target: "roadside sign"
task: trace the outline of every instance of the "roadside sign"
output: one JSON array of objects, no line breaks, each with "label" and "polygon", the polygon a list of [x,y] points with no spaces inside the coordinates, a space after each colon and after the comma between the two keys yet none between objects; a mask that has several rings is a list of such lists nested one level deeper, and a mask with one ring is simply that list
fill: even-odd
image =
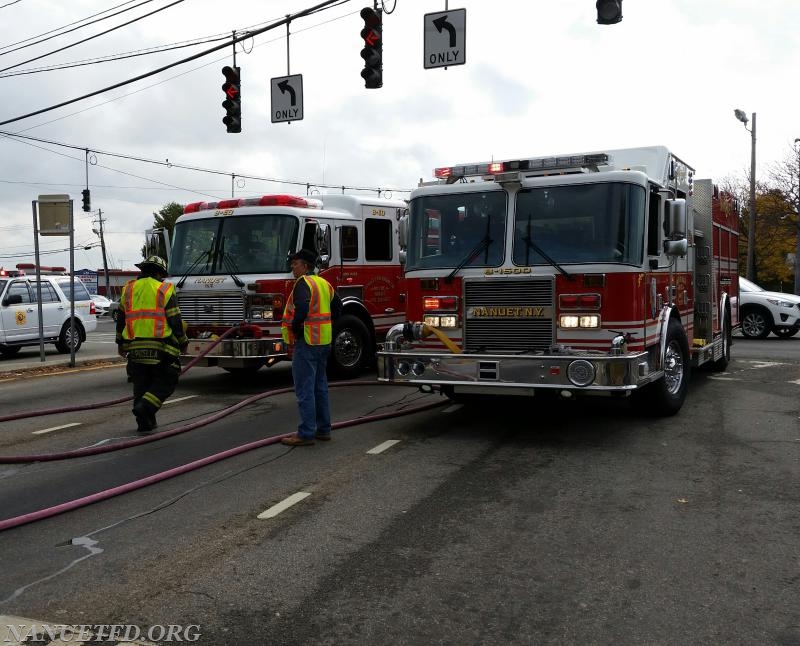
[{"label": "roadside sign", "polygon": [[447,11],[424,14],[424,68],[427,69],[465,64],[466,8]]},{"label": "roadside sign", "polygon": [[40,235],[45,236],[66,236],[70,235],[72,228],[72,205],[70,196],[66,194],[57,194],[55,195],[39,195],[37,200],[38,204],[38,230]]},{"label": "roadside sign", "polygon": [[297,121],[303,119],[303,97],[302,74],[271,78],[271,119],[273,123]]}]

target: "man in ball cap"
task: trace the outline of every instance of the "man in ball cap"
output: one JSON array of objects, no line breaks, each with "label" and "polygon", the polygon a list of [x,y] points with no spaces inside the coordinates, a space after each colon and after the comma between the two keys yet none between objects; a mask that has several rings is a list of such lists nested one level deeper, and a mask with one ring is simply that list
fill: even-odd
[{"label": "man in ball cap", "polygon": [[331,419],[326,372],[327,359],[331,349],[333,322],[341,315],[342,301],[330,283],[320,276],[313,275],[317,254],[307,249],[302,249],[290,257],[292,272],[296,280],[292,292],[288,298],[283,316],[281,329],[283,339],[292,349],[292,371],[300,418],[300,423],[296,435],[282,439],[282,443],[292,446],[314,445],[315,439],[326,441],[331,438]]},{"label": "man in ball cap", "polygon": [[137,421],[137,431],[143,434],[151,433],[157,426],[155,416],[165,400],[173,393],[181,371],[180,354],[187,348],[188,343],[173,284],[163,282],[168,273],[165,261],[160,256],[151,256],[136,265],[141,271],[140,276],[126,284],[122,291],[116,326],[116,339],[120,356],[128,357],[127,372],[133,387],[134,402],[132,411]]}]

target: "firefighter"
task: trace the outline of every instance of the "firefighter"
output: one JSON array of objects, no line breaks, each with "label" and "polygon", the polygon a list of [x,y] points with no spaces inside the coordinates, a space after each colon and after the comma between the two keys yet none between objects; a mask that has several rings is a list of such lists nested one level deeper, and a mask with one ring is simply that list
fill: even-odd
[{"label": "firefighter", "polygon": [[174,391],[181,371],[180,354],[187,348],[188,343],[173,284],[162,282],[167,275],[166,262],[158,256],[151,256],[135,266],[142,271],[137,278],[128,282],[122,290],[116,328],[116,339],[119,355],[128,359],[127,368],[128,380],[133,383],[133,413],[136,419],[138,433],[149,434],[157,427],[156,414],[164,402]]},{"label": "firefighter", "polygon": [[313,274],[317,254],[304,248],[290,256],[292,272],[296,280],[286,304],[281,327],[283,340],[292,347],[292,372],[298,404],[300,420],[297,433],[293,436],[282,439],[282,443],[291,446],[313,445],[315,438],[324,441],[331,440],[331,419],[326,372],[327,359],[331,349],[333,323],[341,313],[342,303],[331,284],[322,277]]}]

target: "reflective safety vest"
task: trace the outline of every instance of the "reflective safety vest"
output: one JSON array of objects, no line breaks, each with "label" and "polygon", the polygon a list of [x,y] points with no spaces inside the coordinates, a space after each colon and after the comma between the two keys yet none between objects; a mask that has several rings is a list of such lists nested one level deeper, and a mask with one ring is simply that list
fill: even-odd
[{"label": "reflective safety vest", "polygon": [[170,298],[174,293],[174,284],[162,282],[150,277],[145,277],[130,281],[125,286],[120,300],[123,307],[125,318],[125,327],[121,335],[125,341],[144,338],[164,340],[172,336],[173,332],[167,321],[165,309]]},{"label": "reflective safety vest", "polygon": [[[304,275],[297,279],[295,287],[298,281],[305,280],[309,287],[311,295],[308,314],[304,322],[304,339],[307,345],[329,345],[332,341],[332,330],[331,301],[334,295],[334,289],[328,281],[321,277],[314,275]],[[294,293],[294,288],[287,301],[283,315],[281,330],[283,340],[289,344],[294,343],[294,334],[292,330],[292,325],[295,316]]]}]

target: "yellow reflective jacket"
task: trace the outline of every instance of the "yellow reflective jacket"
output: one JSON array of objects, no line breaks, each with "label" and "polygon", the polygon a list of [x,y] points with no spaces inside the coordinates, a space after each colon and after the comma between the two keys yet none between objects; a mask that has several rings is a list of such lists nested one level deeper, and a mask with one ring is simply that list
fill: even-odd
[{"label": "yellow reflective jacket", "polygon": [[[187,342],[180,317],[180,311],[176,304],[174,286],[151,277],[142,277],[128,282],[124,287],[120,300],[124,317],[124,326],[118,339],[127,351],[142,350],[164,351],[174,356],[179,356],[181,346]],[[175,330],[171,327],[170,320],[181,325]]]},{"label": "yellow reflective jacket", "polygon": [[[300,280],[304,280],[308,286],[311,294],[308,314],[303,322],[305,343],[309,345],[329,345],[332,340],[332,326],[331,301],[334,296],[334,289],[328,281],[319,276],[308,274],[298,278],[295,284],[295,288]],[[281,327],[282,339],[289,344],[294,343],[294,335],[292,325],[295,316],[294,293],[294,287],[284,309]]]}]

